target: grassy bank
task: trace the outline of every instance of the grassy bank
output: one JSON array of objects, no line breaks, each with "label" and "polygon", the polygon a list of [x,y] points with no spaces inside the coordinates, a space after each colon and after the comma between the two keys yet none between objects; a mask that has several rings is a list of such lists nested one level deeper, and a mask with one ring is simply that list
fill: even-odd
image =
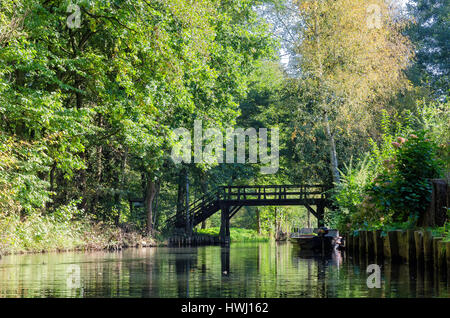
[{"label": "grassy bank", "polygon": [[155,246],[155,241],[135,232],[127,231],[112,225],[92,221],[87,218],[71,219],[54,214],[50,215],[44,215],[36,213],[21,219],[18,215],[0,216],[0,255],[15,253],[58,251],[77,250],[98,250],[105,249],[116,250],[121,248],[141,245],[146,246]]},{"label": "grassy bank", "polygon": [[[255,230],[244,229],[238,228],[230,228],[230,236],[231,242],[265,242],[269,241],[269,238],[258,234]],[[201,229],[197,230],[197,233],[202,234],[206,234],[214,236],[219,236],[220,228],[218,227],[214,227],[206,229]]]}]

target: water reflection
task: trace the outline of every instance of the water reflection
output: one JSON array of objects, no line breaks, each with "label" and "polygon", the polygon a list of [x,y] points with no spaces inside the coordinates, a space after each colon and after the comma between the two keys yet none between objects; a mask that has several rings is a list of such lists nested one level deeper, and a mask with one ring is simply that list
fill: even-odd
[{"label": "water reflection", "polygon": [[227,276],[230,275],[230,247],[222,247],[221,250],[221,266],[222,274],[223,276]]},{"label": "water reflection", "polygon": [[[414,265],[398,265],[371,259],[358,255],[350,257],[338,251],[325,256],[305,252],[288,243],[259,243],[257,244],[234,244],[230,247],[209,246],[196,248],[165,248],[131,249],[113,253],[108,252],[45,254],[7,256],[0,260],[0,297],[449,297],[449,287],[446,274],[432,267],[418,267]],[[367,265],[375,262],[381,265],[382,288],[369,289],[366,284],[367,275],[366,271]],[[78,280],[74,276],[73,266],[78,266],[80,276]]]}]

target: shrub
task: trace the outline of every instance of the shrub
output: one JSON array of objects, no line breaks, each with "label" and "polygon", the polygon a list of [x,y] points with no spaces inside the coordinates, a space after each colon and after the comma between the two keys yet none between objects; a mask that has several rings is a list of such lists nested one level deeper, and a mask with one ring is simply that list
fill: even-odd
[{"label": "shrub", "polygon": [[367,186],[368,202],[364,207],[367,212],[367,205],[371,208],[375,216],[385,216],[391,218],[395,222],[404,222],[414,220],[420,215],[424,213],[429,203],[431,191],[431,186],[429,179],[439,177],[440,163],[437,157],[437,146],[433,141],[426,139],[424,131],[420,131],[416,134],[412,134],[407,138],[398,137],[398,142],[393,143],[397,150],[393,158],[387,161],[382,172]]},{"label": "shrub", "polygon": [[326,221],[329,226],[337,229],[342,232],[348,230],[352,220],[351,221],[352,216],[356,214],[364,198],[364,190],[370,176],[369,156],[367,154],[364,159],[354,166],[351,158],[349,165],[345,165],[345,169],[340,171],[341,177],[341,183],[337,184],[332,194],[333,201],[338,205],[339,209],[338,213],[326,216]]},{"label": "shrub", "polygon": [[405,137],[396,137],[388,132],[389,122],[385,117],[383,124],[383,135],[382,142],[379,146],[372,140],[372,151],[353,168],[352,162],[341,173],[342,182],[336,186],[332,198],[339,209],[328,217],[327,224],[342,231],[354,229],[382,229],[396,227],[401,228],[414,227],[419,216],[423,214],[428,206],[432,191],[430,179],[440,177],[442,163],[437,143],[427,138],[427,132],[423,130],[412,133],[410,129],[399,126],[394,129],[395,133],[403,135]]}]

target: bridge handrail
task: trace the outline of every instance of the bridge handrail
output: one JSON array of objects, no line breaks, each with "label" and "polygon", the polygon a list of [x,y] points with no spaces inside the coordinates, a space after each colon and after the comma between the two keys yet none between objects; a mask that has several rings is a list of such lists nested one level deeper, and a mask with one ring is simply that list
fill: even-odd
[{"label": "bridge handrail", "polygon": [[299,188],[301,187],[306,188],[310,188],[314,187],[319,188],[325,188],[325,186],[323,185],[291,185],[293,184],[287,185],[282,184],[280,185],[243,185],[235,186],[237,185],[229,186],[221,186],[219,187],[230,188],[252,188],[250,187],[259,188],[277,188],[281,187],[290,188]]},{"label": "bridge handrail", "polygon": [[[258,200],[262,195],[266,199],[267,196],[285,196],[285,200],[287,196],[299,196],[305,198],[313,196],[318,195],[322,198],[325,196],[326,188],[322,185],[247,185],[243,186],[224,186],[224,200],[233,200],[233,198],[237,196],[238,201],[242,195],[244,198],[254,196],[258,196]],[[270,192],[265,191],[269,189]],[[264,191],[260,191],[263,189]]]},{"label": "bridge handrail", "polygon": [[[203,196],[197,199],[193,202],[189,204],[189,211],[195,212],[198,208],[204,206],[205,202],[209,202],[210,200],[214,198],[215,199],[219,198],[220,200],[220,188],[222,187],[218,186],[220,187],[215,187],[213,190],[209,191]],[[177,218],[181,217],[178,213],[174,214],[168,218],[166,222],[171,223],[176,222]],[[182,210],[182,211],[186,211],[186,210],[185,206]],[[184,219],[184,215],[182,218]]]}]

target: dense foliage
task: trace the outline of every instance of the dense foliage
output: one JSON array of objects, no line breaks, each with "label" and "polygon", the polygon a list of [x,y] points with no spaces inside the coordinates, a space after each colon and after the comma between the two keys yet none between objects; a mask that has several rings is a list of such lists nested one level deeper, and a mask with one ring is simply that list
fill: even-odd
[{"label": "dense foliage", "polygon": [[271,55],[273,43],[253,8],[253,1],[201,1],[194,4],[175,0],[145,1],[80,1],[75,6],[65,1],[1,0],[0,75],[0,99],[2,120],[0,124],[1,154],[0,178],[2,215],[18,213],[23,217],[38,213],[51,214],[72,200],[82,199],[77,207],[92,218],[118,224],[137,217],[130,215],[128,198],[143,198],[147,220],[143,223],[151,233],[155,219],[152,209],[161,181],[172,180],[174,167],[168,155],[172,145],[171,132],[174,128],[192,125],[195,118],[220,126],[232,124],[238,113],[238,101],[245,93],[246,82],[254,61]]},{"label": "dense foliage", "polygon": [[[166,219],[184,208],[188,187],[190,203],[219,184],[323,184],[332,189],[336,211],[327,211],[327,225],[344,230],[415,222],[429,199],[429,178],[447,177],[450,166],[450,115],[448,97],[448,5],[446,1],[410,1],[405,15],[400,15],[384,0],[371,1],[380,11],[380,15],[368,16],[367,2],[360,0],[260,0],[208,0],[196,1],[174,0],[67,1],[57,0],[0,0],[0,250],[24,250],[87,245],[86,233],[97,233],[101,246],[107,246],[118,236],[116,229],[159,237]],[[274,175],[260,175],[260,164],[196,163],[174,164],[170,157],[172,147],[178,143],[172,132],[178,127],[193,128],[194,120],[202,120],[203,128],[216,127],[223,131],[228,127],[280,128],[280,168]],[[304,208],[243,208],[233,221],[236,226],[275,236],[294,227],[315,226],[315,221]],[[291,55],[287,68],[276,54],[280,47]],[[221,220],[217,213],[200,227],[217,227]]]},{"label": "dense foliage", "polygon": [[[369,228],[410,227],[417,226],[418,219],[423,216],[429,204],[431,197],[431,179],[443,176],[447,168],[442,159],[448,156],[448,144],[442,144],[438,145],[439,137],[425,130],[413,131],[411,126],[403,127],[392,123],[389,118],[385,118],[383,139],[380,146],[373,142],[372,149],[363,160],[359,161],[356,167],[350,165],[342,173],[343,182],[334,189],[334,199],[339,208],[331,217],[333,225],[344,231],[351,229]],[[436,118],[435,126],[445,125],[449,129],[447,118]]]}]

